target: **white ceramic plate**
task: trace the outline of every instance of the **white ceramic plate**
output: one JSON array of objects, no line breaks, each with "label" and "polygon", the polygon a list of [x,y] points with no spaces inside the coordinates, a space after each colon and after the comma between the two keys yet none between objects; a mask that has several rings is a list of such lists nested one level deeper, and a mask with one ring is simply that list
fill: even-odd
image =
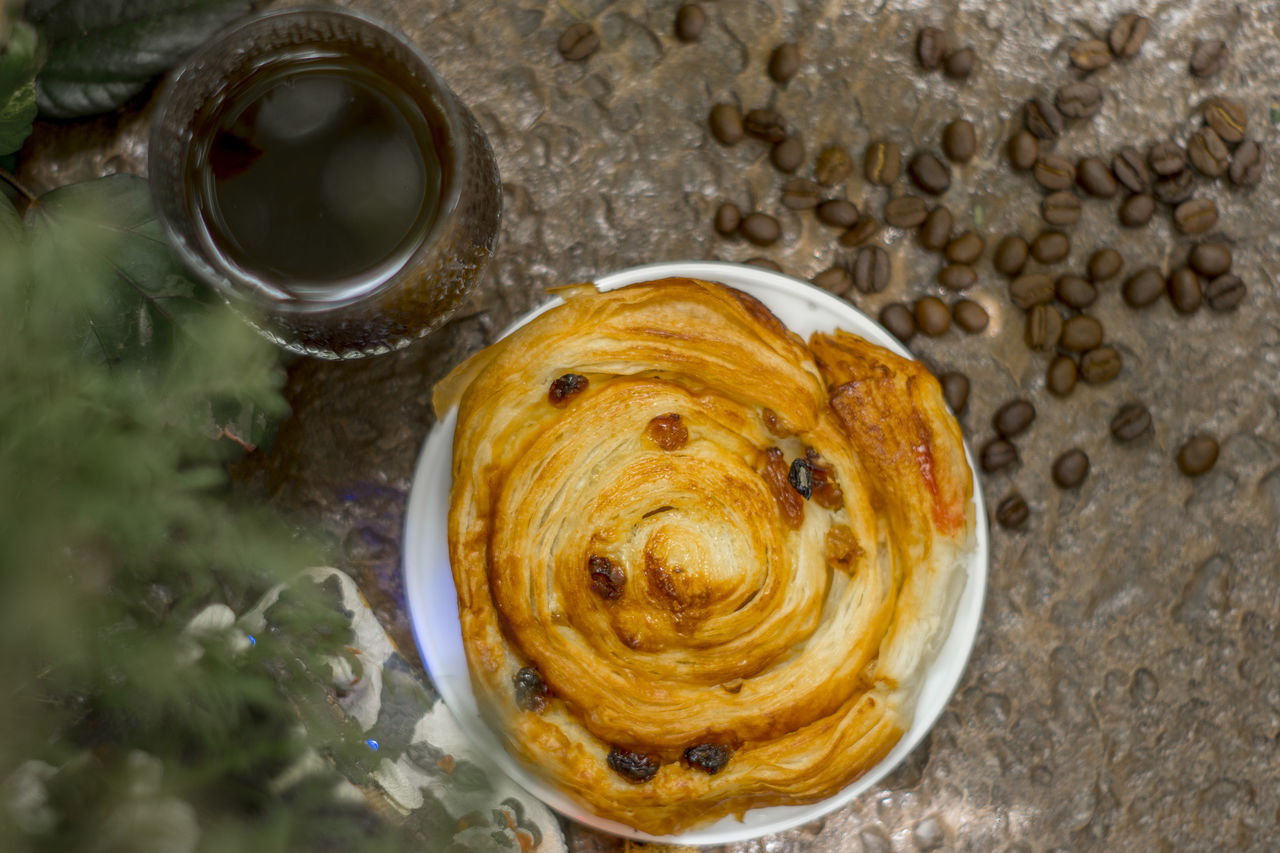
[{"label": "white ceramic plate", "polygon": [[[927,672],[911,727],[881,762],[836,795],[813,804],[760,808],[748,811],[741,822],[733,817],[675,836],[654,837],[598,816],[538,778],[506,752],[500,740],[480,716],[468,673],[448,555],[447,531],[452,445],[457,413],[455,408],[439,421],[427,438],[418,462],[406,516],[404,563],[407,604],[416,638],[425,664],[437,688],[463,730],[513,780],[559,813],[599,830],[639,840],[704,845],[732,843],[771,834],[813,821],[848,803],[877,785],[914,749],[940,716],[961,678],[978,632],[988,573],[988,534],[985,508],[979,481],[973,483],[977,544],[967,567],[967,578],[948,640]],[[720,282],[745,291],[762,301],[793,331],[807,338],[810,333],[843,328],[907,357],[912,357],[887,331],[847,303],[807,283],[759,267],[717,262],[671,262],[636,267],[600,278],[594,283],[603,290],[676,275]],[[556,299],[522,317],[506,334],[561,301]],[[971,469],[975,468],[971,453],[965,448]]]}]

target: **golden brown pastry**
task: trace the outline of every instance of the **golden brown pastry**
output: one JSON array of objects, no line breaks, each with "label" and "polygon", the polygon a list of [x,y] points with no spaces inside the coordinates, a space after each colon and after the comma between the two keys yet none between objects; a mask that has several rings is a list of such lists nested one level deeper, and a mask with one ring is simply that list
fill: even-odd
[{"label": "golden brown pastry", "polygon": [[807,346],[754,298],[719,284],[667,278],[601,293],[586,285],[564,290],[565,300],[461,367],[436,391],[438,412],[461,394],[454,444],[449,543],[466,653],[479,705],[517,758],[596,814],[653,834],[669,834],[758,806],[806,803],[831,796],[879,761],[909,726],[924,669],[949,629],[973,535],[971,482],[958,427],[946,408],[937,382],[921,366],[849,334],[815,335]]}]

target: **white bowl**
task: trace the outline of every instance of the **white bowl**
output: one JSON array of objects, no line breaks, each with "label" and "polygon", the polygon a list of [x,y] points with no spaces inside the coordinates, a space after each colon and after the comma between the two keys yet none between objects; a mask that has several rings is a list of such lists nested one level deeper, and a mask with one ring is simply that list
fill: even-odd
[{"label": "white bowl", "polygon": [[[988,574],[988,534],[984,501],[976,476],[973,483],[976,546],[967,565],[967,577],[947,641],[927,671],[911,726],[883,760],[834,796],[811,804],[760,808],[748,811],[741,821],[733,817],[674,836],[652,836],[595,815],[538,777],[508,754],[499,738],[481,718],[472,689],[462,639],[448,554],[447,529],[453,435],[457,416],[456,407],[441,418],[427,437],[419,459],[407,509],[403,551],[407,605],[422,658],[438,690],[460,725],[481,751],[517,783],[560,814],[601,831],[638,840],[701,845],[727,844],[776,833],[817,819],[845,805],[880,783],[919,743],[944,710],[965,669],[978,630]],[[886,330],[847,303],[803,281],[759,267],[719,262],[668,262],[635,267],[600,278],[594,284],[602,290],[668,277],[687,277],[724,283],[756,297],[774,312],[788,328],[806,338],[811,332],[842,328],[909,358],[911,354]],[[523,316],[505,332],[504,336],[562,300],[557,298]],[[973,456],[965,447],[970,469],[975,470]]]}]

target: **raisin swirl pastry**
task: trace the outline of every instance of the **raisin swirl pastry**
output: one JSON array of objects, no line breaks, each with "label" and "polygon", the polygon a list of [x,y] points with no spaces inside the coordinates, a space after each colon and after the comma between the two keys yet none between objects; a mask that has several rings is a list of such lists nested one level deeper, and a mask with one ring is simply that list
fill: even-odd
[{"label": "raisin swirl pastry", "polygon": [[938,384],[921,366],[844,332],[815,335],[807,346],[756,299],[720,284],[666,278],[602,293],[587,285],[564,290],[565,301],[461,366],[437,390],[437,411],[461,395],[453,452],[449,545],[465,649],[479,705],[514,753],[537,773],[599,815],[653,834],[669,834],[758,806],[805,803],[831,796],[879,761],[909,726],[922,675],[950,626],[973,536],[970,475],[957,425],[945,407]]}]

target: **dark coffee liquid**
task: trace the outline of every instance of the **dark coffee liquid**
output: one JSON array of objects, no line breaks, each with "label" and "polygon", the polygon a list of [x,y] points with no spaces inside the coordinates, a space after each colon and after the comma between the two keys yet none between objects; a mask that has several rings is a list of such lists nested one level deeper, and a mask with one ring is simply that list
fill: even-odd
[{"label": "dark coffee liquid", "polygon": [[415,101],[373,70],[345,57],[329,55],[273,63],[229,93],[210,118],[194,147],[195,206],[215,251],[242,274],[290,297],[327,300],[352,296],[375,286],[402,266],[436,216],[441,193],[441,161],[430,124]]}]

